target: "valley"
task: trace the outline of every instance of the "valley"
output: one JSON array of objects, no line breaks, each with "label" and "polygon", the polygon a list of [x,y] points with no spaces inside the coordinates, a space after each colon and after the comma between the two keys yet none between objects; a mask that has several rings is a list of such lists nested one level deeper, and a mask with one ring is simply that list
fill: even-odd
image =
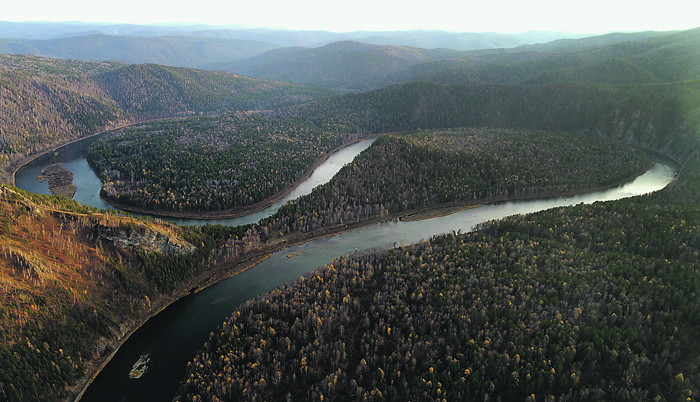
[{"label": "valley", "polygon": [[[408,58],[395,47],[341,43],[298,55],[325,59],[303,84],[249,78],[226,72],[110,61],[67,61],[15,55],[0,55],[0,162],[3,166],[2,213],[0,383],[3,400],[73,400],[99,371],[112,372],[110,360],[130,368],[146,351],[154,368],[159,354],[123,343],[150,317],[165,317],[187,305],[172,302],[234,283],[284,277],[221,302],[209,300],[199,308],[217,310],[190,347],[166,381],[176,400],[473,400],[692,400],[699,385],[697,332],[700,172],[700,79],[697,75],[698,29],[679,32],[618,34],[507,49],[464,51],[400,49],[420,58],[391,71],[391,57]],[[90,208],[63,197],[34,194],[13,187],[12,172],[26,160],[68,142],[127,125],[94,141],[84,152],[102,182],[102,197],[132,208],[168,215],[173,212],[216,218],[253,211],[288,192],[340,146],[370,137],[379,138],[328,181],[256,222],[233,226],[205,224],[177,226],[163,218]],[[626,193],[615,201],[579,203],[593,190],[623,191],[615,185],[657,171],[640,147],[676,160],[680,170],[652,192]],[[336,56],[350,57],[360,47],[384,76],[331,67]],[[414,223],[396,219],[446,207],[461,208],[477,204],[486,205]],[[136,398],[149,387],[150,368],[126,387]],[[531,199],[538,208],[506,209],[514,199]],[[124,364],[114,351],[122,344],[131,353]],[[393,230],[403,225],[416,225],[410,237]],[[84,400],[104,400],[107,394],[91,394],[90,386]]]}]

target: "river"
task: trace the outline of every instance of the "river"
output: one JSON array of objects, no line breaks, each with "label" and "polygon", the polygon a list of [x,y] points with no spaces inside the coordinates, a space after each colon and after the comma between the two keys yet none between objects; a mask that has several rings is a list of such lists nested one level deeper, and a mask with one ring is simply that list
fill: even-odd
[{"label": "river", "polygon": [[[82,401],[170,401],[184,375],[187,362],[191,360],[213,330],[243,302],[292,281],[336,257],[354,253],[356,249],[384,248],[413,243],[437,234],[454,231],[470,231],[477,223],[514,214],[528,213],[559,206],[618,199],[643,194],[663,188],[676,176],[679,167],[661,156],[654,155],[655,163],[652,169],[628,183],[613,188],[584,195],[492,203],[448,216],[413,222],[394,220],[301,244],[282,251],[243,273],[179,300],[151,319],[133,334],[85,392]],[[100,187],[98,179],[78,152],[59,151],[57,155],[50,155],[20,170],[16,177],[17,186],[26,190],[47,193],[49,188],[41,189],[36,177],[43,167],[58,162],[75,174],[74,183],[79,187],[75,197],[79,202],[102,208],[107,208],[92,191],[98,192]],[[317,169],[320,175],[314,178],[315,172],[307,181],[319,181],[307,184],[299,193],[308,193],[314,186],[330,179],[341,166],[370,145],[369,141],[355,144],[336,153]],[[128,374],[133,364],[144,354],[149,354],[150,360],[147,372],[140,379],[129,379]],[[253,222],[273,212],[262,211],[259,216],[207,222],[213,223],[238,224]],[[195,220],[174,220],[181,224],[202,223]]]}]

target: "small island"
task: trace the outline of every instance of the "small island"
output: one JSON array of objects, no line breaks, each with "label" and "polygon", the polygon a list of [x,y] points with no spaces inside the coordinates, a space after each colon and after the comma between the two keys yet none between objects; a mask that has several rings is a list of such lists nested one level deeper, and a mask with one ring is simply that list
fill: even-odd
[{"label": "small island", "polygon": [[60,195],[72,198],[77,190],[76,186],[72,184],[74,174],[68,170],[62,167],[60,163],[56,163],[45,168],[41,171],[41,175],[36,178],[41,182],[44,182],[48,178],[48,185],[50,192],[54,195]]}]

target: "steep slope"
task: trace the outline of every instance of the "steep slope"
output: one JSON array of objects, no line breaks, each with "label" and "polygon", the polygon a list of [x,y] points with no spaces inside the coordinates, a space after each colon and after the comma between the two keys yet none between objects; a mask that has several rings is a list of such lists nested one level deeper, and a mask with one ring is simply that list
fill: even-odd
[{"label": "steep slope", "polygon": [[613,85],[562,83],[538,86],[499,85],[495,84],[460,85],[445,85],[428,82],[416,82],[400,84],[369,92],[349,95],[329,101],[327,107],[345,109],[356,118],[356,123],[371,132],[409,131],[419,129],[454,127],[489,127],[518,128],[589,133],[664,152],[684,161],[694,155],[695,148],[689,147],[698,137],[700,97],[700,80],[674,83],[638,85]]},{"label": "steep slope", "polygon": [[245,77],[225,72],[219,72],[170,67],[152,64],[131,65],[96,76],[96,80],[120,106],[138,119],[143,119],[192,114],[198,112],[213,112],[225,110],[238,110],[265,109],[309,101],[317,97],[325,97],[333,95],[330,91],[281,82],[273,82]]},{"label": "steep slope", "polygon": [[54,144],[81,137],[120,123],[128,119],[128,114],[90,77],[94,72],[107,71],[120,67],[113,63],[97,63],[70,61],[58,61],[32,57],[6,55],[0,57],[0,163],[5,164]]},{"label": "steep slope", "polygon": [[75,392],[76,383],[106,358],[122,338],[140,322],[166,302],[171,295],[155,291],[159,278],[146,267],[140,259],[147,255],[157,260],[164,257],[196,264],[188,276],[195,274],[202,265],[202,252],[184,240],[179,230],[171,226],[100,213],[90,208],[85,208],[63,197],[50,197],[26,193],[0,185],[0,380],[4,400],[55,400]]}]

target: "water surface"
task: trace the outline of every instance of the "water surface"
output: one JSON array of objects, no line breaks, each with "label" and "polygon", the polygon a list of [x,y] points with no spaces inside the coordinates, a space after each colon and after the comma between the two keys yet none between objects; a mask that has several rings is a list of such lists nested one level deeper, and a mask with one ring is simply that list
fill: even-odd
[{"label": "water surface", "polygon": [[[84,394],[82,401],[170,401],[185,373],[187,362],[191,360],[213,330],[244,302],[256,296],[289,283],[337,257],[354,254],[357,250],[374,248],[383,249],[414,243],[431,236],[454,231],[469,231],[478,223],[515,214],[523,214],[556,207],[624,198],[659,190],[672,181],[680,167],[657,154],[650,153],[656,162],[652,169],[626,184],[590,194],[493,203],[447,216],[413,222],[389,221],[352,231],[312,241],[283,250],[243,273],[179,300],[148,321],[129,338]],[[85,161],[84,154],[87,140],[58,151],[57,155],[48,155],[21,169],[16,176],[17,186],[26,190],[49,194],[47,184],[38,182],[36,178],[45,166],[58,162],[74,173],[74,184],[79,188],[74,199],[84,204],[100,208],[111,208],[99,199],[100,181]],[[217,220],[176,219],[165,218],[183,224],[217,223],[236,225],[255,222],[274,213],[286,201],[308,193],[316,186],[330,180],[342,166],[370,145],[373,140],[367,140],[342,149],[330,157],[305,182],[286,197],[260,213],[241,218]],[[140,379],[130,379],[128,375],[132,365],[144,354],[150,354],[149,368]]]}]

